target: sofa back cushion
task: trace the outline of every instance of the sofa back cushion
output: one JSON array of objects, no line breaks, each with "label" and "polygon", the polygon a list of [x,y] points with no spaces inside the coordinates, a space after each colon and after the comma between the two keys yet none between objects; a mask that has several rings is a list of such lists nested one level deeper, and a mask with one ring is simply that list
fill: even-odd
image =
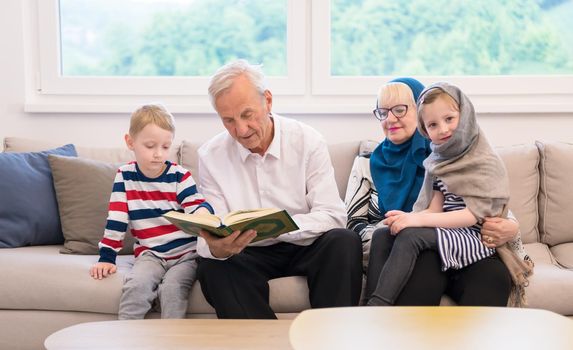
[{"label": "sofa back cushion", "polygon": [[[108,163],[90,159],[49,155],[48,159],[52,171],[64,239],[64,246],[59,252],[73,254],[99,254],[98,242],[102,239],[106,223],[110,198],[115,177],[120,164]],[[123,242],[123,248],[119,254],[133,254],[133,248],[134,240],[128,229]]]},{"label": "sofa back cushion", "polygon": [[38,245],[59,244],[63,242],[62,232],[52,178],[52,174],[48,162],[48,154],[56,154],[72,156],[76,156],[76,151],[73,145],[69,144],[61,147],[41,152],[30,152],[4,153],[0,154],[0,248],[10,248],[31,245]]},{"label": "sofa back cushion", "polygon": [[543,142],[537,141],[536,144],[539,149],[541,158],[540,169],[541,182],[539,199],[540,215],[540,219],[539,226],[542,242],[552,246],[562,243],[573,242],[573,231],[571,227],[571,216],[573,213],[573,186],[570,179],[573,172],[573,144],[554,142]]},{"label": "sofa back cushion", "polygon": [[359,140],[354,142],[350,142],[333,144],[328,144],[328,149],[331,159],[332,164],[334,168],[335,178],[337,184],[340,197],[344,200],[344,198],[350,174],[355,157],[357,156],[360,145]]},{"label": "sofa back cushion", "polygon": [[199,178],[198,175],[198,162],[197,151],[201,144],[197,142],[192,142],[184,140],[181,142],[180,153],[181,165],[191,172],[193,178],[197,183]]},{"label": "sofa back cushion", "polygon": [[535,145],[519,145],[496,148],[496,150],[504,162],[507,170],[510,182],[510,195],[509,208],[514,214],[519,222],[523,243],[531,243],[539,241],[538,221],[538,203],[539,175],[538,171],[539,157],[539,153]]},{"label": "sofa back cushion", "polygon": [[[112,163],[125,163],[135,159],[133,153],[126,147],[118,147],[104,148],[79,146],[75,145],[78,156],[79,157],[102,161]],[[14,137],[6,137],[4,140],[4,152],[29,152],[40,151],[61,146],[61,143],[51,141],[39,140],[35,140],[26,138]],[[179,145],[174,145],[170,151],[169,160],[173,162],[179,162],[178,153],[179,155]]]}]

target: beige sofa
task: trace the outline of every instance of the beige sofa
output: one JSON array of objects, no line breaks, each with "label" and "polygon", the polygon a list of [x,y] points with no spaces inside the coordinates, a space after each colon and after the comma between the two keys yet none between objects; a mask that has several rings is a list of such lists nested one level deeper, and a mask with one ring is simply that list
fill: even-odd
[{"label": "beige sofa", "polygon": [[[97,259],[97,255],[61,254],[62,246],[31,246],[27,247],[0,249],[0,349],[40,349],[46,336],[57,330],[76,323],[116,319],[123,278],[130,267],[133,258],[129,255],[118,256],[119,272],[107,279],[95,282],[88,274],[88,269]],[[537,265],[527,291],[529,307],[547,309],[564,315],[573,316],[573,230],[569,225],[568,215],[573,215],[573,186],[566,180],[573,172],[573,145],[558,143],[539,143],[501,148],[499,152],[507,165],[511,182],[511,208],[519,220],[526,249]],[[271,280],[271,304],[279,318],[292,317],[309,306],[306,282],[301,276]],[[329,146],[339,191],[344,196],[350,169],[361,143],[357,141],[343,144],[334,144]],[[89,148],[76,146],[79,159],[113,163],[124,162],[132,156],[124,149]],[[17,138],[5,138],[4,152],[25,152],[42,150],[57,147],[61,144]],[[188,318],[215,317],[214,311],[205,300],[197,283],[189,297]],[[175,148],[171,158],[178,161],[196,174],[196,144],[184,141]],[[157,312],[152,312],[149,317],[158,317]]]}]

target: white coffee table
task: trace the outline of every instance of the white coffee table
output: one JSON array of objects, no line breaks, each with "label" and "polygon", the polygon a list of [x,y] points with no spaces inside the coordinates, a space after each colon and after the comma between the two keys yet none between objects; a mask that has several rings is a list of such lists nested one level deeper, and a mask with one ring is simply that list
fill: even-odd
[{"label": "white coffee table", "polygon": [[573,349],[573,321],[568,318],[546,310],[484,307],[365,307],[317,309],[304,311],[297,316],[293,322],[290,331],[291,344],[295,350],[346,349],[477,349],[521,349]]}]

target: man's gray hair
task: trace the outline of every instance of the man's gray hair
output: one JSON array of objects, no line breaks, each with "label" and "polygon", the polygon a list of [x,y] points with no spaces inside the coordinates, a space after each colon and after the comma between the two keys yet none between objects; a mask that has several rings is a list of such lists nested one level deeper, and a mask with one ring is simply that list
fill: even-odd
[{"label": "man's gray hair", "polygon": [[262,96],[267,89],[266,86],[265,77],[260,65],[255,65],[249,64],[245,59],[239,59],[226,64],[218,69],[210,79],[208,90],[209,98],[212,106],[215,108],[215,102],[217,97],[230,88],[236,78],[243,75],[248,79]]}]

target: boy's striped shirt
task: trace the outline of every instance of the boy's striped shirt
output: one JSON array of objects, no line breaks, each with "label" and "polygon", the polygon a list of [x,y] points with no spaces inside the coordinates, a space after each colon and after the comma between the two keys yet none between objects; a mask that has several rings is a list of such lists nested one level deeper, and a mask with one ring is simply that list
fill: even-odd
[{"label": "boy's striped shirt", "polygon": [[191,213],[200,207],[206,207],[209,211],[213,212],[212,208],[199,193],[190,172],[177,164],[167,161],[165,170],[159,177],[152,179],[148,178],[139,170],[136,162],[132,162],[120,167],[116,175],[110,199],[108,216],[103,239],[99,242],[100,254],[99,262],[106,262],[115,263],[116,255],[123,246],[123,240],[129,226],[135,241],[133,254],[137,257],[146,250],[158,257],[168,259],[175,259],[185,254],[196,250],[196,237],[187,234],[178,229],[161,215],[172,210],[181,212]]}]

